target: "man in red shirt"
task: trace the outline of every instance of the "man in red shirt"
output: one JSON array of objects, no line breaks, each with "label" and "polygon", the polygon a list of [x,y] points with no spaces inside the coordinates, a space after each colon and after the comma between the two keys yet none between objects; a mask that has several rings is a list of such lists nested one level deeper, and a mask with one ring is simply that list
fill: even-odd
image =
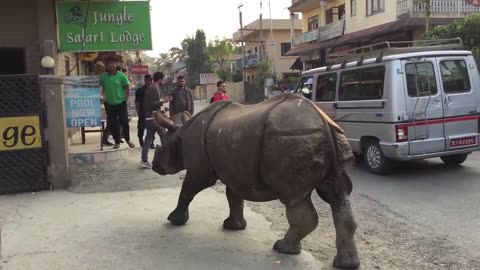
[{"label": "man in red shirt", "polygon": [[217,92],[215,92],[213,97],[213,101],[212,104],[214,102],[223,100],[227,100],[228,98],[226,94],[226,85],[224,81],[221,80],[217,82]]}]

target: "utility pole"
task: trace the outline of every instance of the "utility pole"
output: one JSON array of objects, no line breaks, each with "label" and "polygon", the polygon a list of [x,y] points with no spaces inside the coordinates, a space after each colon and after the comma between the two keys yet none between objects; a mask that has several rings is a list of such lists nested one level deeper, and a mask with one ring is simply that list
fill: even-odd
[{"label": "utility pole", "polygon": [[242,74],[243,80],[244,82],[246,78],[245,69],[245,59],[246,61],[244,42],[243,28],[242,15],[242,10],[243,4],[238,5],[239,13],[240,28],[241,34],[241,45],[242,63]]},{"label": "utility pole", "polygon": [[272,50],[271,58],[272,64],[272,79],[275,75],[276,77],[275,60],[274,62],[275,54],[275,44],[273,32],[273,22],[271,14],[271,5],[270,0],[269,1],[269,7],[270,25],[271,43],[270,45]]},{"label": "utility pole", "polygon": [[260,61],[262,60],[264,55],[263,50],[264,45],[263,32],[263,18],[262,1],[260,1]]}]

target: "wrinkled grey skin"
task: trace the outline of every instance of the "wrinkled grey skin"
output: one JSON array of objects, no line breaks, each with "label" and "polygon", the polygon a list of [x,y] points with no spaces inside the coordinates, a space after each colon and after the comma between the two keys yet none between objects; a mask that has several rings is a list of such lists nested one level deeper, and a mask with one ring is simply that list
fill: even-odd
[{"label": "wrinkled grey skin", "polygon": [[290,227],[284,238],[274,243],[274,249],[281,253],[298,254],[301,250],[301,240],[316,228],[318,221],[317,213],[311,201],[311,195],[314,189],[322,199],[330,204],[335,225],[337,253],[333,263],[335,267],[347,269],[357,269],[360,264],[354,239],[356,224],[353,217],[348,197],[352,189],[350,171],[354,161],[354,156],[342,131],[334,124],[329,124],[326,118],[311,101],[294,94],[286,94],[275,97],[257,105],[245,106],[229,101],[215,102],[189,120],[182,127],[176,128],[169,120],[156,118],[159,124],[169,129],[167,144],[156,149],[152,170],[162,175],[175,174],[184,169],[187,170],[176,209],[169,215],[168,220],[175,225],[184,225],[189,219],[188,206],[198,192],[215,184],[218,179],[226,185],[226,194],[230,208],[230,216],[224,221],[223,228],[231,230],[244,230],[247,224],[243,214],[244,200],[261,202],[279,199],[286,206],[286,214]]}]

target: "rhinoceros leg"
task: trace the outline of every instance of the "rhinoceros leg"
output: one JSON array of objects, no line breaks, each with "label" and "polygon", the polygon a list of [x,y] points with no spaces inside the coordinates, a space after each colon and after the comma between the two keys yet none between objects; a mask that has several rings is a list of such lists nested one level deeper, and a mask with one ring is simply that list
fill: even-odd
[{"label": "rhinoceros leg", "polygon": [[230,214],[228,218],[224,221],[223,225],[224,229],[231,230],[242,230],[246,228],[247,223],[245,219],[243,214],[244,206],[244,200],[234,193],[231,189],[227,187],[226,190],[226,194],[228,201],[230,209]]},{"label": "rhinoceros leg", "polygon": [[346,269],[355,269],[359,267],[360,263],[354,239],[354,233],[357,227],[356,223],[354,220],[348,196],[344,193],[337,195],[330,203],[336,231],[336,242],[337,252],[333,264],[334,267]]},{"label": "rhinoceros leg", "polygon": [[188,208],[190,203],[196,195],[201,191],[209,187],[214,185],[216,181],[215,177],[211,176],[202,176],[201,174],[193,173],[187,171],[182,187],[179,197],[176,209],[169,214],[168,219],[172,224],[179,226],[184,225],[188,221],[189,217],[189,213]]},{"label": "rhinoceros leg", "polygon": [[299,254],[301,251],[301,240],[311,232],[315,229],[318,223],[318,216],[309,196],[308,198],[299,203],[292,206],[286,205],[286,214],[290,227],[283,239],[277,241],[274,245],[274,249],[281,253],[294,254]]}]

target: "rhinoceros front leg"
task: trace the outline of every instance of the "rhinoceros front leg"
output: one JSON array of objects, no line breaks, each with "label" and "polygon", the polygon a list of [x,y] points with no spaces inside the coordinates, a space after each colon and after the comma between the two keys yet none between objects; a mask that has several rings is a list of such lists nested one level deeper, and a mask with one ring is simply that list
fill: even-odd
[{"label": "rhinoceros front leg", "polygon": [[318,216],[309,196],[300,203],[293,206],[286,205],[286,214],[290,227],[283,239],[277,241],[274,245],[274,249],[281,253],[294,254],[299,254],[301,251],[301,240],[316,228],[318,224]]},{"label": "rhinoceros front leg", "polygon": [[333,216],[336,233],[336,241],[337,253],[333,263],[334,267],[345,269],[357,269],[360,265],[360,263],[354,239],[354,233],[357,227],[356,223],[354,220],[348,196],[344,193],[341,193],[331,200],[330,204]]},{"label": "rhinoceros front leg", "polygon": [[244,217],[243,211],[244,209],[244,200],[234,193],[231,189],[227,187],[226,190],[226,194],[228,201],[230,209],[230,214],[228,218],[224,221],[223,225],[224,229],[231,230],[242,230],[246,228],[247,223]]},{"label": "rhinoceros front leg", "polygon": [[177,206],[174,211],[172,211],[168,217],[168,220],[174,225],[180,226],[186,224],[189,218],[189,213],[188,208],[190,203],[196,195],[201,191],[215,184],[216,180],[213,176],[204,176],[187,171],[181,190],[178,201]]}]

